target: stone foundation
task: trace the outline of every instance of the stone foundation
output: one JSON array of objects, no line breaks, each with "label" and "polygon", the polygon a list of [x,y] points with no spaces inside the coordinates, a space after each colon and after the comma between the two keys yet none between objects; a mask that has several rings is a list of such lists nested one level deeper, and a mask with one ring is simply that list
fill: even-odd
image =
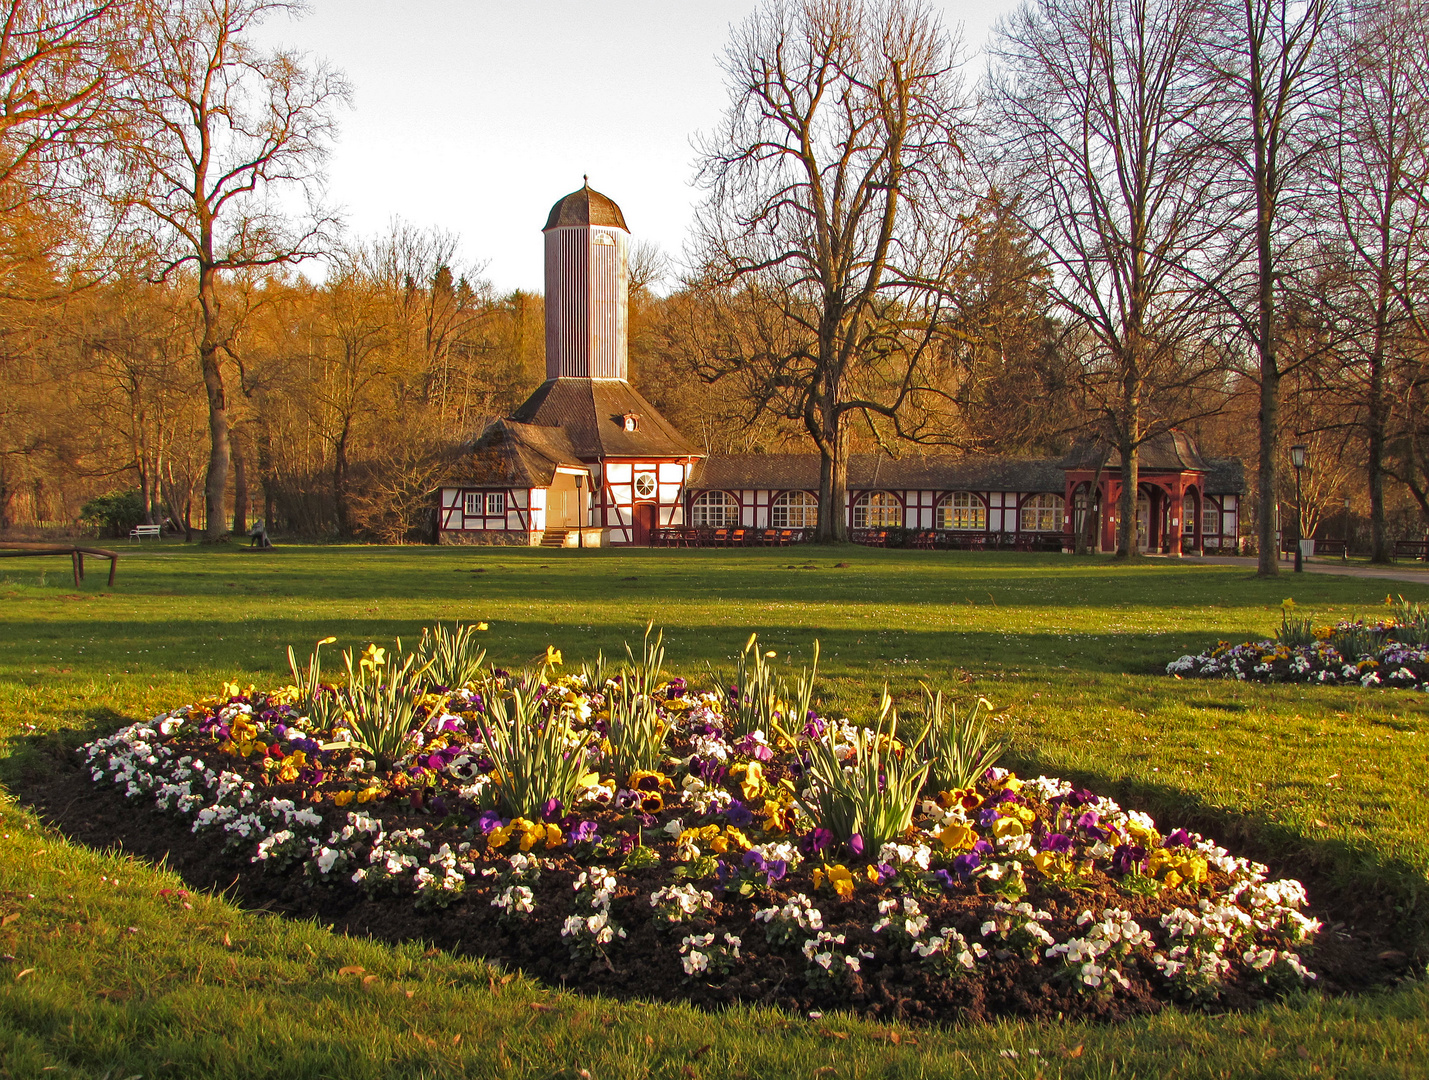
[{"label": "stone foundation", "polygon": [[468,546],[515,546],[528,547],[539,544],[541,534],[520,530],[440,530],[439,537],[439,545]]}]

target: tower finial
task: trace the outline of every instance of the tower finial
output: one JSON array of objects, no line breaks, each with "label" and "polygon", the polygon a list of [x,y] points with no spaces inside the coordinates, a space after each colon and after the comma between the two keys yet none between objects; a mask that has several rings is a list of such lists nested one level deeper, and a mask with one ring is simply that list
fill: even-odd
[{"label": "tower finial", "polygon": [[583,186],[589,188],[589,179],[588,174],[583,174]]}]

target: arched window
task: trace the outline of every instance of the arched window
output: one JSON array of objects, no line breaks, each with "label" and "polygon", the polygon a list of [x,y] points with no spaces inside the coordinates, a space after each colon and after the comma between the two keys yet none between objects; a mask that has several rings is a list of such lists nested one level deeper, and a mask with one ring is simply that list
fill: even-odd
[{"label": "arched window", "polygon": [[936,517],[936,528],[940,530],[985,530],[987,525],[987,515],[985,503],[976,495],[970,492],[954,492],[943,499],[938,505]]},{"label": "arched window", "polygon": [[877,528],[902,525],[902,507],[897,497],[890,492],[876,491],[860,494],[853,504],[853,528]]},{"label": "arched window", "polygon": [[1064,499],[1057,495],[1044,493],[1031,496],[1022,503],[1020,518],[1021,532],[1062,532]]},{"label": "arched window", "polygon": [[771,526],[777,528],[814,528],[817,524],[817,498],[811,493],[804,491],[792,491],[782,493],[776,497],[771,507]]},{"label": "arched window", "polygon": [[1196,499],[1192,492],[1184,492],[1182,505],[1181,524],[1183,534],[1190,535],[1195,532]]},{"label": "arched window", "polygon": [[722,491],[706,491],[698,494],[694,499],[692,505],[692,524],[696,527],[713,527],[720,528],[738,525],[739,507],[737,502],[729,493]]}]

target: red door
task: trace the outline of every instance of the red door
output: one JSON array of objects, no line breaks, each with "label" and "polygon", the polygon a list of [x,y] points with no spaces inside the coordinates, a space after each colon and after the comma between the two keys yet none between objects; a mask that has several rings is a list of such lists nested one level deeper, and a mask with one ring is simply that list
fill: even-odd
[{"label": "red door", "polygon": [[658,513],[656,503],[636,503],[633,508],[633,545],[638,546],[651,546],[653,533],[657,527]]}]

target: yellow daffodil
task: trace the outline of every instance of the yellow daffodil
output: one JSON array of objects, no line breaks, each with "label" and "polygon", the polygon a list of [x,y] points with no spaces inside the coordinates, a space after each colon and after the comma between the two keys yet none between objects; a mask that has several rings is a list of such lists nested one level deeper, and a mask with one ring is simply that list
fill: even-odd
[{"label": "yellow daffodil", "polygon": [[488,630],[490,628],[486,622],[479,622],[476,626],[476,630],[483,632]]},{"label": "yellow daffodil", "polygon": [[544,662],[547,666],[559,666],[563,664],[563,660],[561,651],[553,647],[548,645],[545,655]]},{"label": "yellow daffodil", "polygon": [[335,643],[338,639],[334,636],[328,636],[316,643],[320,646]]},{"label": "yellow daffodil", "polygon": [[359,667],[373,671],[386,663],[386,649],[371,643],[360,657]]}]

